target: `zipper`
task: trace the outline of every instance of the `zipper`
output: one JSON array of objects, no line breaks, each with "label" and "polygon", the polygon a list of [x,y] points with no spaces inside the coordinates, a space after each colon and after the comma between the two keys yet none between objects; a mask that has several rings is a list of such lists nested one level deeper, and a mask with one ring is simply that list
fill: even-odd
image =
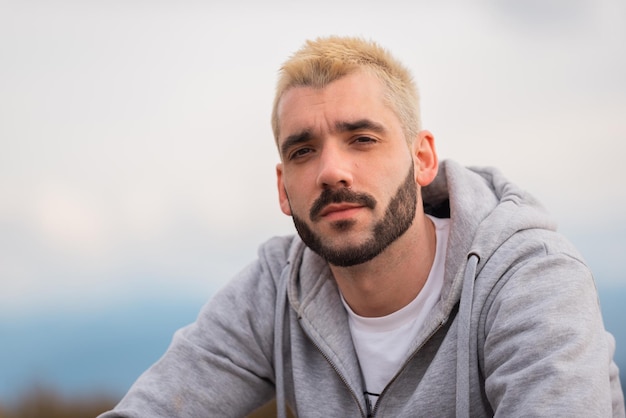
[{"label": "zipper", "polygon": [[442,319],[439,324],[417,348],[413,352],[398,371],[385,387],[381,393],[370,415],[368,415],[368,418],[373,418],[376,414],[379,406],[384,396],[388,389],[414,358],[417,354],[423,347],[448,321],[449,317]]},{"label": "zipper", "polygon": [[305,334],[313,345],[322,356],[326,360],[348,390],[356,404],[357,405],[362,418],[368,418],[373,417],[373,414],[369,413],[369,406],[368,409],[368,414],[366,415],[359,401],[359,398],[353,390],[348,383],[346,379],[336,366],[330,359],[321,349],[317,343],[313,340],[304,327],[301,329],[305,330]]}]

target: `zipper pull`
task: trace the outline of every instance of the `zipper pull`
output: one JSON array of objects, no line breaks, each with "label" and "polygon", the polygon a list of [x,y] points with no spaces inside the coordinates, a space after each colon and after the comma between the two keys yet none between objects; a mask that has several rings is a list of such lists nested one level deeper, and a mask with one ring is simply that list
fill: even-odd
[{"label": "zipper pull", "polygon": [[367,392],[364,393],[364,394],[366,405],[367,418],[373,418],[371,400],[370,402],[370,398]]}]

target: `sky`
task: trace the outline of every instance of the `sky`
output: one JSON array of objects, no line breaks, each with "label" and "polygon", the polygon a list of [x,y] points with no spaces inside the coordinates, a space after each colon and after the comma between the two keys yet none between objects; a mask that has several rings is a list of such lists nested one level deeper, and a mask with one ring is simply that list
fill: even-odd
[{"label": "sky", "polygon": [[0,1],[0,315],[6,318],[45,315],[49,312],[100,312],[137,299],[164,297],[207,297],[254,258],[257,246],[269,236],[293,233],[291,220],[279,211],[274,170],[278,160],[269,122],[275,82],[279,65],[308,39],[328,35],[350,35],[373,39],[390,50],[412,70],[422,95],[422,124],[434,134],[440,158],[451,158],[467,165],[492,165],[539,198],[588,259],[601,286],[626,286],[621,260],[626,252],[626,166],[623,162],[626,129],[626,3],[620,0],[479,0],[468,4],[458,1],[328,1],[233,1],[223,5],[208,1]]}]

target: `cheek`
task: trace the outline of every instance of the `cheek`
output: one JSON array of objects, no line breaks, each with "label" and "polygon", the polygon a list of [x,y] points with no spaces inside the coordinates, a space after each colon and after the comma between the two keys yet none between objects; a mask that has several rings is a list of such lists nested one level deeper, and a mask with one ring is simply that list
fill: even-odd
[{"label": "cheek", "polygon": [[302,217],[303,211],[308,210],[306,207],[306,201],[304,198],[305,193],[303,193],[302,187],[288,183],[286,183],[281,194],[281,200],[280,204],[282,212],[289,216],[296,215]]},{"label": "cheek", "polygon": [[291,211],[297,215],[301,217],[304,212],[308,210],[308,202],[301,190],[297,188],[292,188],[288,190],[288,201]]},{"label": "cheek", "polygon": [[308,209],[317,196],[315,195],[316,191],[315,185],[313,179],[313,175],[307,175],[307,173],[289,173],[289,175],[283,177],[283,181],[284,193],[290,204],[291,208],[299,213],[303,210],[308,210]]},{"label": "cheek", "polygon": [[281,210],[284,214],[288,216],[292,216],[292,213],[289,201],[284,192],[280,199],[280,202],[279,202]]},{"label": "cheek", "polygon": [[380,183],[382,188],[381,191],[381,198],[388,203],[391,199],[395,197],[399,190],[408,186],[408,182],[412,182],[413,186],[417,188],[418,187],[413,163],[411,160],[408,165],[398,166],[389,175],[384,178],[383,182]]}]

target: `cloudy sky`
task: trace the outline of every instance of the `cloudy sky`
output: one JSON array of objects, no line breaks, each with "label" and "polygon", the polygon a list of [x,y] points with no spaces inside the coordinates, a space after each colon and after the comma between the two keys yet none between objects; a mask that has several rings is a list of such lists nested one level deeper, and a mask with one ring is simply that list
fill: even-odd
[{"label": "cloudy sky", "polygon": [[626,250],[626,203],[624,149],[626,133],[626,3],[621,0],[478,0],[469,6],[459,1],[406,1],[230,2],[224,6],[211,1],[0,1],[0,315],[33,315],[52,309],[72,311],[105,309],[119,302],[152,295],[208,295],[253,257],[259,243],[270,236],[292,232],[291,220],[280,213],[276,198],[274,168],[277,158],[268,121],[278,66],[307,39],[331,34],[364,36],[386,46],[412,69],[421,91],[424,126],[434,133],[441,158],[452,158],[468,165],[496,165],[515,181],[540,198],[598,271],[601,285],[626,284],[620,263]]}]

